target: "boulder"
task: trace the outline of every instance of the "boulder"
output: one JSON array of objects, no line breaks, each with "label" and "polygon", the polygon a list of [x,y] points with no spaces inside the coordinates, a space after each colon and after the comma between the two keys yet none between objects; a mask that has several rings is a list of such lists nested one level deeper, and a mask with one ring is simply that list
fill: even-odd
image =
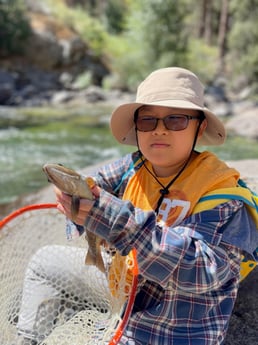
[{"label": "boulder", "polygon": [[[238,295],[234,308],[232,316],[230,320],[229,327],[225,343],[224,345],[254,345],[258,344],[258,300],[257,296],[258,278],[258,265],[240,284]],[[240,171],[242,177],[251,189],[252,188],[258,194],[258,160],[241,160],[239,161],[227,161],[228,165],[233,167]]]},{"label": "boulder", "polygon": [[241,112],[237,113],[231,119],[227,121],[226,126],[227,130],[233,134],[233,135],[237,135],[247,137],[249,138],[258,140],[258,108],[257,106],[253,106]]},{"label": "boulder", "polygon": [[31,62],[32,63],[45,69],[50,69],[70,65],[76,63],[86,54],[87,48],[84,42],[82,41],[77,33],[68,27],[57,21],[57,19],[43,13],[38,13],[30,12],[29,17],[32,33],[32,34],[24,48],[24,53]]},{"label": "boulder", "polygon": [[15,86],[15,79],[12,74],[7,71],[4,70],[0,70],[0,105],[4,105],[8,104],[9,101],[12,96]]}]

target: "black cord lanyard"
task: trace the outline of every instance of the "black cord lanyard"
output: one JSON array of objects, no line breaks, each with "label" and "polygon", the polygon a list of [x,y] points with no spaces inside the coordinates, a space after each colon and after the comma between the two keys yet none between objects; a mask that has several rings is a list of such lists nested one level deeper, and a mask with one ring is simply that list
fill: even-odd
[{"label": "black cord lanyard", "polygon": [[167,185],[168,186],[164,186],[159,180],[146,165],[142,156],[141,154],[141,159],[145,168],[152,176],[158,183],[158,184],[163,188],[159,191],[161,195],[158,200],[157,205],[155,209],[155,213],[158,214],[159,209],[165,196],[169,194],[169,189],[172,185],[179,177],[185,168],[189,161],[191,157],[191,154],[189,157],[177,174]]}]

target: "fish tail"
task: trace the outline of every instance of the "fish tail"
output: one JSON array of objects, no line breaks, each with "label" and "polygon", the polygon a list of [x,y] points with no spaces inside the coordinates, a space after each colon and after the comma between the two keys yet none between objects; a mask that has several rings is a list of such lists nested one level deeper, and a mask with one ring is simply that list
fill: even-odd
[{"label": "fish tail", "polygon": [[93,265],[97,267],[101,272],[105,273],[106,271],[105,265],[101,253],[100,253],[96,256],[92,254],[90,250],[88,250],[85,260],[85,264],[91,266]]},{"label": "fish tail", "polygon": [[85,260],[85,264],[88,265],[96,265],[96,257],[92,254],[90,250],[88,250]]},{"label": "fish tail", "polygon": [[105,265],[103,259],[102,255],[100,254],[99,254],[96,259],[96,265],[99,269],[101,272],[105,273],[106,271]]}]

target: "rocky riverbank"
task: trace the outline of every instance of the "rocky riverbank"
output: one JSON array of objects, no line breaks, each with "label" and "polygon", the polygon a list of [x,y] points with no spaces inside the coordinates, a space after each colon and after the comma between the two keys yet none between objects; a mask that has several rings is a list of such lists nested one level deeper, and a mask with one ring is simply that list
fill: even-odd
[{"label": "rocky riverbank", "polygon": [[[118,100],[124,101],[134,99],[134,95],[127,94],[121,90],[120,84],[115,81],[117,77],[112,70],[104,57],[95,57],[77,32],[50,16],[48,7],[40,2],[27,0],[28,12],[28,18],[32,32],[28,42],[24,47],[24,52],[22,56],[12,56],[0,57],[0,106],[12,108],[19,107],[55,107],[82,106],[88,103],[105,102],[113,104]],[[250,99],[251,90],[247,87],[242,89],[239,85],[237,95],[229,91],[227,86],[229,82],[224,75],[213,80],[211,84],[206,86],[205,93],[206,105],[219,116],[225,119],[227,129],[232,133],[258,140],[258,102]],[[106,78],[109,80],[108,89],[104,87]]]},{"label": "rocky riverbank", "polygon": [[[52,15],[50,6],[41,1],[26,0],[27,15],[31,30],[31,34],[24,46],[23,56],[0,56],[0,106],[12,108],[19,107],[54,107],[83,106],[88,103],[107,102],[114,104],[118,100],[134,99],[134,95],[127,94],[120,89],[124,89],[117,80],[118,77],[112,69],[106,56],[95,56],[78,33],[67,24],[61,22]],[[250,99],[251,91],[250,87],[241,87],[241,83],[235,86],[234,90],[239,90],[236,95],[229,91],[230,82],[224,75],[216,78],[205,88],[205,95],[206,105],[219,116],[225,119],[227,129],[232,133],[258,140],[258,106],[257,101]],[[8,115],[0,114],[0,118]]]}]

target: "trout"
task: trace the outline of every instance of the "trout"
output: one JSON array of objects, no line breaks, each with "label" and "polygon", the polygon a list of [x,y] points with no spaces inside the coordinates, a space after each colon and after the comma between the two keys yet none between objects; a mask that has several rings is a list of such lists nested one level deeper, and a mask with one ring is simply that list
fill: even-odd
[{"label": "trout", "polygon": [[[80,199],[83,198],[90,200],[93,200],[93,195],[90,188],[94,186],[94,180],[89,177],[84,178],[82,175],[77,172],[62,165],[53,163],[48,163],[43,166],[43,172],[47,175],[48,181],[52,183],[57,187],[63,192],[71,196],[71,209],[72,221],[75,220],[79,211],[80,203]],[[90,265],[95,265],[100,271],[105,272],[105,267],[101,253],[101,247],[106,241],[102,239],[89,231],[86,230],[86,238],[88,242],[88,251],[85,260],[85,264]]]}]

